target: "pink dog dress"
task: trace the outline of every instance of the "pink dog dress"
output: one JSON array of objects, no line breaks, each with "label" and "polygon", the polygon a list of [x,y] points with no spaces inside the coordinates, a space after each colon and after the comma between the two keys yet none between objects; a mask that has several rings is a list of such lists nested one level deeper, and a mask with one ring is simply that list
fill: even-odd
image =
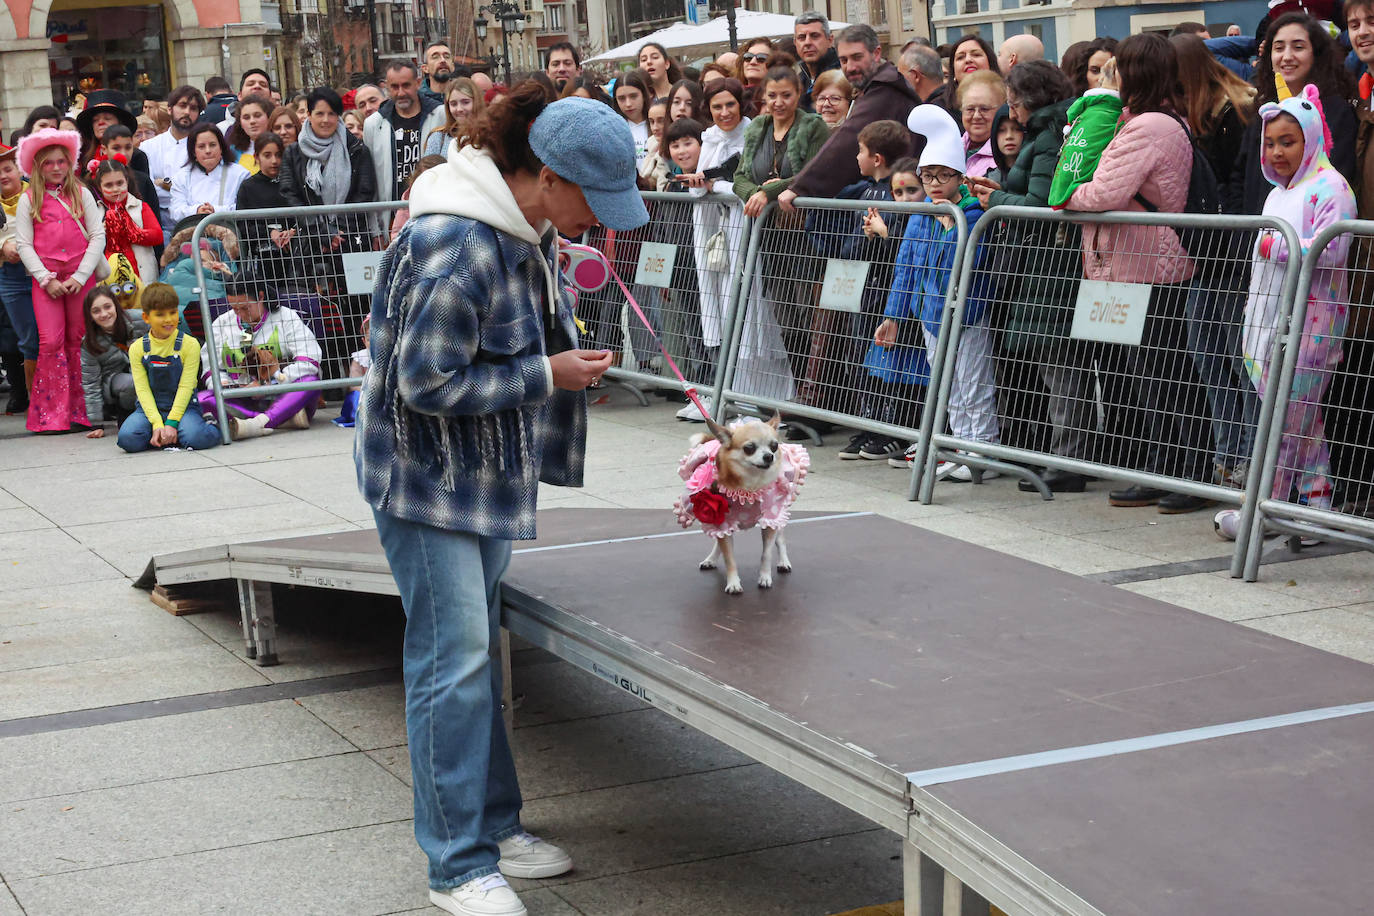
[{"label": "pink dog dress", "polygon": [[680,462],[679,475],[686,482],[685,493],[675,501],[674,510],[681,525],[686,528],[698,521],[707,535],[720,538],[757,525],[762,528],[782,529],[788,521],[791,507],[809,469],[809,454],[802,445],[783,443],[779,445],[780,474],[774,483],[761,491],[751,492],[728,489],[719,485],[716,458],[721,446],[719,439],[711,438],[692,448]]}]

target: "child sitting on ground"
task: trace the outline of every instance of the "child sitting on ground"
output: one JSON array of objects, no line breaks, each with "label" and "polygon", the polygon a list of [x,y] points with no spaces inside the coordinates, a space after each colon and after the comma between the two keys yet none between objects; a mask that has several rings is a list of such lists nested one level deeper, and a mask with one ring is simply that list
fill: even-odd
[{"label": "child sitting on ground", "polygon": [[129,347],[129,358],[137,402],[134,411],[120,426],[117,442],[120,448],[131,453],[148,449],[177,446],[200,450],[211,448],[220,443],[220,432],[217,426],[206,421],[191,403],[200,364],[200,345],[194,338],[179,329],[178,297],[174,289],[164,283],[154,283],[144,289],[141,298],[143,318],[150,329]]},{"label": "child sitting on ground", "polygon": [[[230,280],[226,290],[231,309],[214,320],[213,337],[219,344],[220,381],[223,388],[255,388],[262,394],[249,398],[225,398],[231,438],[238,439],[265,435],[284,425],[308,429],[318,404],[319,393],[312,390],[275,394],[272,387],[279,384],[314,381],[320,377],[321,350],[316,338],[295,311],[280,304],[275,288],[254,277],[236,277]],[[202,411],[212,415],[216,408],[213,390],[209,390],[209,368],[203,377],[207,388],[196,397]]]},{"label": "child sitting on ground", "polygon": [[[349,373],[349,378],[364,378],[372,363],[369,344],[370,332],[370,315],[363,318],[360,328],[360,336],[362,348],[351,354]],[[356,421],[357,411],[361,395],[361,386],[350,388],[344,398],[339,416],[331,421],[336,425],[343,428],[354,428]]]},{"label": "child sitting on ground", "polygon": [[[1273,186],[1262,213],[1292,225],[1302,246],[1301,252],[1290,252],[1282,235],[1265,230],[1256,241],[1242,342],[1243,360],[1251,380],[1262,398],[1281,366],[1270,361],[1282,314],[1281,297],[1287,260],[1304,256],[1315,237],[1327,226],[1356,216],[1356,200],[1346,180],[1329,162],[1330,137],[1317,89],[1309,84],[1296,97],[1290,96],[1279,75],[1279,102],[1265,104],[1259,112],[1263,125],[1261,168]],[[1352,237],[1344,233],[1327,244],[1314,269],[1271,495],[1274,500],[1288,501],[1295,487],[1299,503],[1315,508],[1330,508],[1333,496],[1329,451],[1325,436],[1321,402],[1343,357],[1342,341],[1349,316],[1346,264]],[[1214,530],[1223,538],[1236,539],[1241,510],[1226,509],[1214,516]]]},{"label": "child sitting on ground", "polygon": [[1124,106],[1117,86],[1116,64],[1113,57],[1102,68],[1102,86],[1089,90],[1068,109],[1069,127],[1052,180],[1048,201],[1053,209],[1063,209],[1077,187],[1091,180],[1104,151],[1116,134]]},{"label": "child sitting on ground", "polygon": [[[953,266],[960,238],[953,216],[914,215],[907,222],[885,311],[886,318],[874,334],[874,347],[883,351],[897,343],[898,319],[913,314],[921,319],[927,353],[936,352]],[[991,334],[985,323],[988,277],[975,271],[975,283],[966,295],[961,338],[954,358],[955,372],[949,399],[948,420],[954,436],[967,440],[994,443],[999,441]],[[959,129],[946,110],[929,104],[912,110],[907,127],[928,140],[919,160],[920,179],[930,203],[951,203],[963,211],[970,233],[984,211],[965,185],[963,170],[966,159]],[[972,472],[959,461],[945,461],[937,469],[937,479],[972,480]],[[983,471],[983,478],[998,476],[992,471]],[[969,256],[981,258],[982,248]]]},{"label": "child sitting on ground", "polygon": [[[871,206],[854,224],[850,235],[834,254],[843,259],[870,262],[850,338],[856,341],[869,341],[880,323],[908,215],[890,211],[884,216]],[[859,132],[857,162],[864,181],[840,190],[838,198],[889,202],[896,199],[899,186],[903,203],[923,200],[914,161],[905,156],[910,147],[910,134],[903,124],[889,119],[868,124]],[[907,345],[891,352],[890,359],[869,364],[865,359],[860,384],[860,415],[866,418],[910,428],[915,425],[929,369],[920,348]],[[883,433],[859,432],[838,453],[840,460],[902,460],[910,444]],[[859,362],[860,353],[854,352],[845,359],[847,363]]]},{"label": "child sitting on ground", "polygon": [[118,427],[134,411],[137,401],[128,351],[134,342],[149,331],[149,326],[136,315],[128,313],[120,307],[110,286],[102,285],[93,288],[85,299],[85,335],[81,349],[82,372],[88,420],[92,428],[86,438],[101,438],[106,434],[102,423],[106,419],[113,419]]}]

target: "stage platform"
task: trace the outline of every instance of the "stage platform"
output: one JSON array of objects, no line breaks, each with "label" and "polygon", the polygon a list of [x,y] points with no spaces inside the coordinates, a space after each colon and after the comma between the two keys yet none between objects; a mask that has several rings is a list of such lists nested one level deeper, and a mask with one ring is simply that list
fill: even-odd
[{"label": "stage platform", "polygon": [[[708,539],[679,529],[667,510],[562,510],[540,513],[540,540],[516,545],[504,592],[506,628],[905,837],[906,912],[923,916],[986,913],[988,900],[1009,914],[1214,914],[1344,916],[1374,910],[1367,862],[1373,845],[1374,667],[863,512],[799,516],[787,530],[795,570],[766,591],[754,587],[759,540],[754,531],[736,538],[745,594],[726,596],[719,573],[698,570]],[[154,559],[162,585],[230,578],[239,582],[247,646],[260,663],[276,663],[271,583],[396,595],[374,531],[351,531],[190,551]]]}]

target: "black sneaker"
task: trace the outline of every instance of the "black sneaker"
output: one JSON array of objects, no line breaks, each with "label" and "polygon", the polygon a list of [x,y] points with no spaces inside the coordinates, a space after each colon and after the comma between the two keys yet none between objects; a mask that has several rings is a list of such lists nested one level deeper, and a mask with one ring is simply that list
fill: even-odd
[{"label": "black sneaker", "polygon": [[908,443],[882,435],[873,435],[868,442],[863,444],[859,454],[863,459],[872,460],[885,460],[892,457],[902,456],[907,448]]},{"label": "black sneaker", "polygon": [[875,434],[867,432],[860,432],[851,438],[846,446],[842,447],[839,451],[838,456],[841,460],[856,460],[862,457],[862,453]]},{"label": "black sneaker", "polygon": [[1162,514],[1184,514],[1204,509],[1214,505],[1213,501],[1205,498],[1179,493],[1169,493],[1158,501],[1158,512]]}]

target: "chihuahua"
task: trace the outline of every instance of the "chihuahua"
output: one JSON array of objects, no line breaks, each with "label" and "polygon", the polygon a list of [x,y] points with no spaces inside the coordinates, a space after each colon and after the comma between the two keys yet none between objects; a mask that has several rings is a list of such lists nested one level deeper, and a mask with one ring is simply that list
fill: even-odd
[{"label": "chihuahua", "polygon": [[689,454],[681,461],[680,474],[687,483],[687,493],[676,502],[679,520],[685,528],[697,520],[714,543],[709,554],[699,565],[708,570],[724,564],[726,594],[743,592],[733,548],[733,533],[758,525],[762,530],[763,550],[757,586],[770,589],[775,571],[786,573],[792,570],[783,532],[798,491],[810,464],[805,447],[778,441],[779,414],[767,422],[743,419],[724,427],[707,418],[710,435],[693,436]]}]

